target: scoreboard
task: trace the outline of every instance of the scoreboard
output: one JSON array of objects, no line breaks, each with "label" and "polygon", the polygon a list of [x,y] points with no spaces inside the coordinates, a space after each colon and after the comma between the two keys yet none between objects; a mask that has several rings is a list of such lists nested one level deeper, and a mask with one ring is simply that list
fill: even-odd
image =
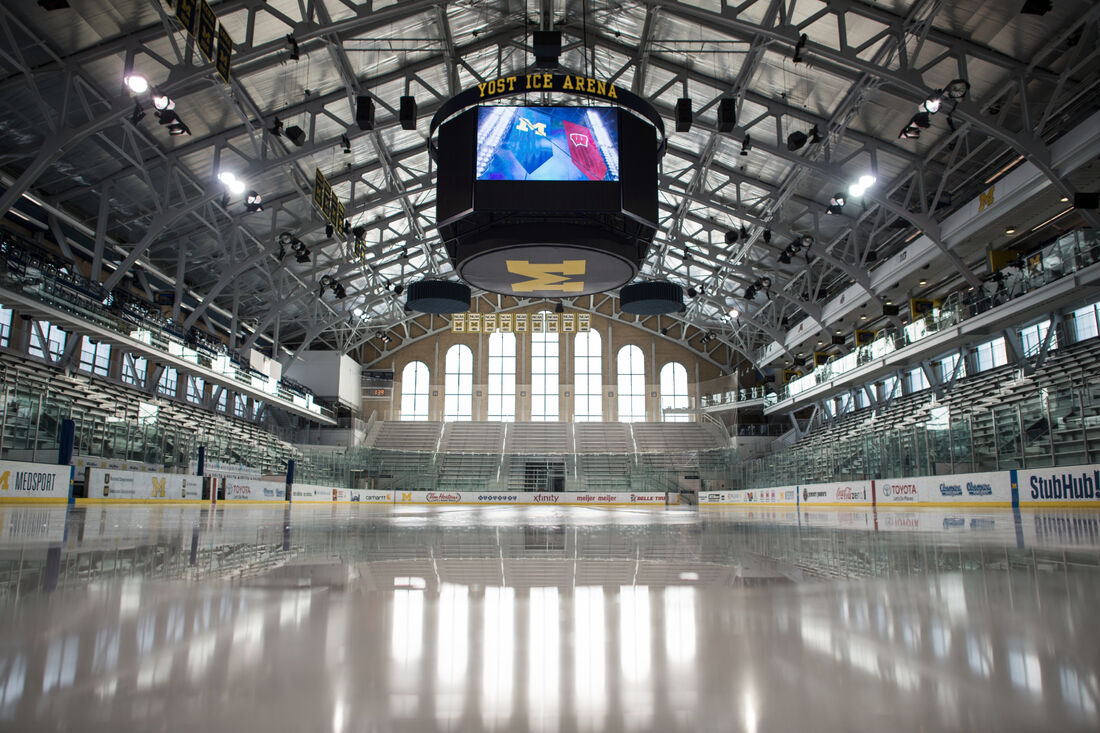
[{"label": "scoreboard", "polygon": [[363,370],[361,374],[361,387],[363,399],[382,400],[387,400],[391,398],[393,391],[394,371],[373,371]]}]

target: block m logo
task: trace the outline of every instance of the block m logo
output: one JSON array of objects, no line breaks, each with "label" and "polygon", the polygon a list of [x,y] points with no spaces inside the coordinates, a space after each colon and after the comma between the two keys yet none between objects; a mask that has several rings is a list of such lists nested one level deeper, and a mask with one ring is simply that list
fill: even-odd
[{"label": "block m logo", "polygon": [[506,260],[507,268],[510,273],[523,276],[530,279],[512,284],[512,291],[516,293],[525,293],[537,291],[581,292],[584,288],[583,280],[569,281],[569,275],[585,275],[586,260],[565,260],[560,263],[534,263],[524,260]]},{"label": "block m logo", "polygon": [[164,498],[166,495],[166,478],[161,478],[151,477],[152,487],[152,494],[154,498]]},{"label": "block m logo", "polygon": [[995,186],[991,186],[986,192],[979,194],[979,212],[983,211],[986,208],[992,207],[994,203],[994,192]]},{"label": "block m logo", "polygon": [[401,502],[406,503],[412,503],[412,493],[402,492],[401,495]]}]

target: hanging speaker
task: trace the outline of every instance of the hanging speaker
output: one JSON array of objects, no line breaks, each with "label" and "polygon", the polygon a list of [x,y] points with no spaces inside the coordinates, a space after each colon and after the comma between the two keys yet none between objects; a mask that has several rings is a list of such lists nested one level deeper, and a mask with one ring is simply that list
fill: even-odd
[{"label": "hanging speaker", "polygon": [[375,121],[375,106],[372,98],[366,95],[359,95],[356,99],[356,122],[360,130],[369,131],[374,129]]},{"label": "hanging speaker", "polygon": [[721,133],[731,133],[736,125],[736,99],[732,98],[722,98],[719,103],[717,112],[718,122],[718,131]]},{"label": "hanging speaker", "polygon": [[898,305],[894,304],[892,305],[883,305],[883,316],[898,316],[900,311]]},{"label": "hanging speaker", "polygon": [[399,119],[402,130],[415,130],[417,123],[417,104],[414,97],[406,95],[400,98],[399,113]]},{"label": "hanging speaker", "polygon": [[561,52],[562,40],[561,31],[547,30],[540,30],[533,33],[532,44],[535,57],[535,65],[541,68],[556,66]]},{"label": "hanging speaker", "polygon": [[691,129],[692,123],[692,103],[690,98],[683,97],[677,100],[675,108],[675,128],[677,132],[687,132]]},{"label": "hanging speaker", "polygon": [[1073,203],[1074,207],[1078,209],[1095,209],[1100,208],[1100,193],[1096,192],[1086,193],[1079,192],[1074,194]]}]

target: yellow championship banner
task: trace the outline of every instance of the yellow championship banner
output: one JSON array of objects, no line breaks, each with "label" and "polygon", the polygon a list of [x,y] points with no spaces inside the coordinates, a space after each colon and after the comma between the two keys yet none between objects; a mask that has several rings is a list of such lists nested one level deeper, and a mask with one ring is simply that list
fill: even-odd
[{"label": "yellow championship banner", "polygon": [[451,333],[525,333],[529,331],[537,333],[562,333],[587,332],[591,330],[591,315],[586,313],[538,313],[534,314],[518,313],[484,313],[454,313],[451,318]]},{"label": "yellow championship banner", "polygon": [[[337,236],[343,238],[346,234],[346,211],[344,205],[337,197],[332,187],[318,167],[315,172],[315,178],[313,196],[313,203],[324,218],[334,229]],[[354,255],[362,258],[365,254],[365,243],[356,241]]]},{"label": "yellow championship banner", "polygon": [[230,83],[233,41],[228,31],[218,21],[217,15],[207,0],[167,0],[167,4],[172,8],[178,21],[190,36],[195,39],[196,45],[207,61],[213,63],[218,74],[226,84]]}]

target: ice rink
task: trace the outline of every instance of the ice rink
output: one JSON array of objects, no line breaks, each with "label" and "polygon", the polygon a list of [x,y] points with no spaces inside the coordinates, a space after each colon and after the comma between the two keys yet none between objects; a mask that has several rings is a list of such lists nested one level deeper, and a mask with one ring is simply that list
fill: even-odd
[{"label": "ice rink", "polygon": [[278,731],[604,731],[1097,730],[1100,668],[1100,513],[1080,511],[777,511],[542,507],[125,507],[0,508],[0,727],[7,730]]}]

